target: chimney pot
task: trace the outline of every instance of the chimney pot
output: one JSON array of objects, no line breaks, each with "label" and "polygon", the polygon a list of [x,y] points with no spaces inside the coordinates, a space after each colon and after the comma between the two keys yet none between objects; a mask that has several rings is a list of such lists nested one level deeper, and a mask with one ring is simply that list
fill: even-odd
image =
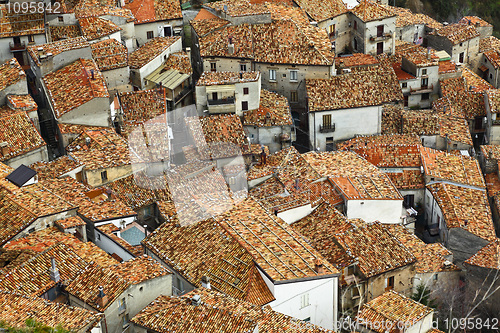
[{"label": "chimney pot", "polygon": [[97,303],[100,308],[104,308],[104,307],[107,303],[108,302],[108,298],[106,294],[104,293],[102,285],[98,287],[98,292]]},{"label": "chimney pot", "polygon": [[191,298],[191,303],[193,306],[197,306],[201,304],[201,299],[200,295],[197,294],[195,295]]},{"label": "chimney pot", "polygon": [[207,276],[203,276],[201,280],[202,284],[202,288],[203,287],[207,289],[211,289],[210,280],[211,279]]},{"label": "chimney pot", "polygon": [[319,259],[315,259],[314,262],[315,266],[315,270],[317,274],[323,274],[325,273],[322,261]]},{"label": "chimney pot", "polygon": [[49,269],[50,279],[56,283],[58,283],[60,280],[60,275],[58,269],[56,265],[55,259],[53,256],[51,259],[51,268]]}]

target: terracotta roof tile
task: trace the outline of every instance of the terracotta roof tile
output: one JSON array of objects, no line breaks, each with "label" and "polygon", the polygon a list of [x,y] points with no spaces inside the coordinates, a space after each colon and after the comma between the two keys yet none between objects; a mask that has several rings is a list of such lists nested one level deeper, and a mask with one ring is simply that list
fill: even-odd
[{"label": "terracotta roof tile", "polygon": [[474,87],[472,81],[469,85],[464,76],[459,78],[453,78],[440,80],[440,86],[443,97],[447,97],[452,109],[456,112],[455,116],[467,119],[471,119],[477,116],[485,116],[486,113],[483,93],[475,92],[470,90],[470,86]]},{"label": "terracotta roof tile", "polygon": [[500,180],[497,174],[494,173],[484,174],[488,194],[488,198],[496,195],[500,192]]},{"label": "terracotta roof tile", "polygon": [[450,60],[446,60],[444,61],[439,61],[439,74],[443,74],[455,72],[457,71],[457,68],[456,63]]},{"label": "terracotta roof tile", "polygon": [[135,17],[135,24],[140,24],[144,23],[178,19],[182,19],[181,7],[179,1],[171,0],[126,0],[124,8],[129,9]]},{"label": "terracotta roof tile", "polygon": [[[229,24],[230,22],[226,20],[222,19],[218,17],[210,18],[198,18],[198,15],[194,20],[190,21],[192,27],[198,36],[198,37],[202,37],[215,30]],[[203,9],[200,12],[204,11],[209,12]]]},{"label": "terracotta roof tile", "polygon": [[460,23],[482,27],[492,27],[492,25],[484,20],[476,16],[465,16],[458,22]]},{"label": "terracotta roof tile", "polygon": [[142,256],[125,261],[117,265],[110,267],[109,268],[118,274],[123,278],[130,281],[130,283],[134,284],[138,284],[143,282],[147,280],[151,280],[160,277],[172,274],[169,270],[150,257],[146,255],[142,255]]},{"label": "terracotta roof tile", "polygon": [[6,161],[14,157],[20,156],[45,146],[47,145],[36,128],[26,113],[27,112],[16,112],[9,116],[0,117],[0,141],[5,145],[5,149],[0,152],[0,161]]},{"label": "terracotta roof tile", "polygon": [[41,64],[40,57],[50,54],[54,56],[61,53],[66,51],[89,47],[90,44],[82,37],[76,37],[45,44],[29,46],[27,48],[27,52],[38,66],[42,65]]},{"label": "terracotta roof tile", "polygon": [[8,196],[2,193],[2,199],[0,205],[0,213],[2,217],[0,221],[0,245],[2,245],[31,224],[37,219],[37,216]]},{"label": "terracotta roof tile", "polygon": [[358,5],[350,10],[350,11],[364,22],[368,22],[376,20],[381,20],[387,18],[396,16],[395,11],[391,8],[387,6],[383,6],[370,0],[361,0]]},{"label": "terracotta roof tile", "polygon": [[347,8],[343,1],[339,0],[317,1],[319,0],[298,0],[296,2],[300,8],[302,8],[311,18],[317,22],[320,22],[332,18],[336,17],[347,12]]},{"label": "terracotta roof tile", "polygon": [[133,52],[129,55],[129,65],[131,69],[138,69],[144,66],[158,56],[167,49],[180,39],[182,37],[156,37],[158,38],[151,39],[138,49]]},{"label": "terracotta roof tile", "polygon": [[441,36],[446,38],[454,45],[471,39],[480,36],[479,32],[477,31],[475,27],[467,24],[457,23],[455,24],[450,24],[441,28],[435,30],[431,32],[431,35]]},{"label": "terracotta roof tile", "polygon": [[181,73],[191,75],[193,72],[189,55],[184,51],[180,51],[182,52],[171,53],[165,63],[165,69],[172,69],[176,70]]},{"label": "terracotta roof tile", "polygon": [[306,84],[307,94],[309,98],[309,110],[312,112],[316,111],[331,110],[360,107],[376,105],[402,100],[403,96],[399,84],[398,80],[392,69],[389,69],[385,66],[368,67],[362,71],[355,73],[339,75],[329,79],[307,79]]},{"label": "terracotta roof tile", "polygon": [[49,30],[51,38],[53,42],[70,38],[82,37],[82,34],[79,26],[75,24],[76,25],[58,26],[49,26]]},{"label": "terracotta roof tile", "polygon": [[402,170],[402,172],[387,172],[387,174],[396,188],[399,190],[422,189],[425,187],[425,180],[423,175],[420,170]]},{"label": "terracotta roof tile", "polygon": [[[66,113],[90,101],[95,98],[109,97],[106,83],[94,60],[80,59],[57,71],[50,73],[42,78],[47,88],[56,117],[59,118]],[[74,89],[78,89],[79,93],[74,95]]]},{"label": "terracotta roof tile", "polygon": [[87,130],[105,130],[110,129],[106,127],[88,126],[84,125],[68,124],[59,123],[58,125],[59,131],[63,134],[80,134]]},{"label": "terracotta roof tile", "polygon": [[113,223],[108,223],[97,227],[97,229],[107,235],[111,240],[120,245],[124,248],[135,257],[141,256],[143,254],[143,250],[142,246],[135,246],[129,243],[124,239],[115,234],[114,232],[119,230],[118,226],[117,228]]},{"label": "terracotta roof tile", "polygon": [[390,290],[362,306],[356,318],[358,321],[362,321],[364,325],[370,327],[377,332],[393,333],[398,331],[398,323],[416,323],[434,311],[432,309],[422,304],[392,290]]},{"label": "terracotta roof tile", "polygon": [[353,54],[340,56],[335,58],[335,66],[338,68],[343,66],[346,67],[377,65],[379,62],[376,57],[368,54],[358,53]]},{"label": "terracotta roof tile", "polygon": [[74,7],[74,12],[77,19],[88,17],[109,16],[114,16],[126,19],[126,22],[130,22],[134,21],[134,16],[130,10],[126,8],[121,8],[116,6],[116,2],[112,0],[80,0]]},{"label": "terracotta roof tile", "polygon": [[497,238],[489,243],[470,258],[465,261],[465,263],[471,265],[490,269],[499,270],[500,268],[500,240]]},{"label": "terracotta roof tile", "polygon": [[421,154],[425,175],[443,180],[447,180],[467,185],[485,188],[485,184],[479,164],[477,160],[471,157],[454,155],[429,148],[421,147]]},{"label": "terracotta roof tile", "polygon": [[222,12],[229,16],[236,17],[255,15],[269,14],[270,12],[264,4],[258,3],[254,3],[248,0],[223,0],[206,4],[207,7],[219,12]]},{"label": "terracotta roof tile", "polygon": [[26,94],[28,95],[8,95],[7,98],[7,105],[11,108],[15,110],[20,110],[29,112],[32,111],[36,111],[38,108],[37,104],[31,96],[32,95]]},{"label": "terracotta roof tile", "polygon": [[13,58],[0,65],[0,91],[12,85],[17,83],[22,80],[26,80],[26,75],[16,58]]},{"label": "terracotta roof tile", "polygon": [[40,34],[44,34],[45,27],[44,18],[44,13],[24,13],[22,10],[16,13],[12,7],[2,4],[0,7],[0,37],[4,38],[6,37],[23,36]]},{"label": "terracotta roof tile", "polygon": [[112,34],[121,30],[123,30],[110,20],[104,19],[97,17],[89,17],[87,18],[80,18],[79,22],[82,35],[84,37],[89,41],[95,40]]},{"label": "terracotta roof tile", "polygon": [[81,219],[80,217],[76,216],[60,220],[54,222],[54,224],[64,230],[67,229],[86,225],[86,222]]},{"label": "terracotta roof tile", "polygon": [[105,71],[128,66],[128,52],[126,47],[119,42],[114,39],[110,39],[91,44],[92,55],[100,71]]},{"label": "terracotta roof tile", "polygon": [[479,46],[479,53],[482,53],[489,50],[493,49],[500,50],[500,40],[494,36],[490,36],[485,38],[480,39]]},{"label": "terracotta roof tile", "polygon": [[99,324],[104,315],[78,307],[69,306],[65,304],[53,303],[40,298],[32,298],[16,293],[0,291],[0,317],[4,323],[11,327],[22,328],[26,327],[26,321],[33,318],[33,314],[36,314],[36,321],[51,327],[55,327],[59,325],[66,330],[77,331],[81,331],[93,328]]},{"label": "terracotta roof tile", "polygon": [[272,126],[279,126],[292,125],[292,118],[288,101],[284,96],[262,89],[260,95],[260,101],[259,108],[255,110],[245,111],[243,117],[243,126],[257,126],[261,127]]},{"label": "terracotta roof tile", "polygon": [[397,16],[396,27],[404,27],[412,25],[421,25],[423,24],[433,29],[437,29],[442,27],[443,25],[430,17],[424,14],[416,14],[412,13],[410,9],[400,7],[384,6],[388,9],[394,10]]},{"label": "terracotta roof tile", "polygon": [[35,163],[29,166],[36,171],[39,179],[58,178],[69,172],[74,170],[78,168],[83,165],[65,155],[49,162],[45,162],[43,161]]},{"label": "terracotta roof tile", "polygon": [[203,72],[195,85],[200,86],[223,85],[239,83],[252,82],[258,81],[260,77],[260,72],[245,72],[241,73],[222,71],[216,72]]},{"label": "terracotta roof tile", "polygon": [[490,209],[487,198],[486,191],[479,190],[458,186],[452,184],[438,183],[427,186],[438,203],[443,213],[446,224],[448,229],[455,228],[461,228],[477,236],[490,241],[496,238]]}]

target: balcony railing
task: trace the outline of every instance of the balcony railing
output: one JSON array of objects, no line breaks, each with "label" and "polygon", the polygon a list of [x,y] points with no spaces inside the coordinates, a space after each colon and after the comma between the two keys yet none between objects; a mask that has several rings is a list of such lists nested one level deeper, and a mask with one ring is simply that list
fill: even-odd
[{"label": "balcony railing", "polygon": [[381,41],[392,38],[392,32],[390,31],[385,33],[384,33],[380,35],[371,35],[370,37],[370,41]]},{"label": "balcony railing", "polygon": [[410,93],[414,94],[419,93],[428,93],[432,92],[434,88],[433,84],[429,85],[423,86],[416,88],[410,88]]},{"label": "balcony railing", "polygon": [[188,94],[191,92],[191,86],[189,85],[185,87],[184,88],[174,99],[175,103],[177,103],[178,102]]},{"label": "balcony railing", "polygon": [[325,133],[334,132],[335,130],[335,125],[334,123],[332,124],[320,125],[320,133]]},{"label": "balcony railing", "polygon": [[11,51],[18,50],[25,50],[26,48],[26,44],[25,42],[15,43],[11,42],[9,43]]},{"label": "balcony railing", "polygon": [[215,99],[209,99],[208,101],[208,105],[225,105],[234,104],[235,102],[235,98],[233,97],[229,97],[224,99],[219,99],[213,100]]}]

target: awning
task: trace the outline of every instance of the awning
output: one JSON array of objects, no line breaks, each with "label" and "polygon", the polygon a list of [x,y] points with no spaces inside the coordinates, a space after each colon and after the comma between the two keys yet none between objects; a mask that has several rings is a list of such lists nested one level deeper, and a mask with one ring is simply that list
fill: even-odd
[{"label": "awning", "polygon": [[440,58],[439,59],[440,61],[449,60],[451,59],[450,55],[445,51],[437,51],[439,52],[435,52],[435,55]]},{"label": "awning", "polygon": [[176,70],[172,69],[165,70],[164,67],[160,67],[152,73],[146,77],[146,80],[154,83],[159,85],[160,83],[164,87],[172,90],[179,86],[183,82],[190,77],[188,74],[183,74]]},{"label": "awning", "polygon": [[234,92],[235,90],[235,85],[212,85],[210,86],[206,86],[206,93],[217,92]]}]

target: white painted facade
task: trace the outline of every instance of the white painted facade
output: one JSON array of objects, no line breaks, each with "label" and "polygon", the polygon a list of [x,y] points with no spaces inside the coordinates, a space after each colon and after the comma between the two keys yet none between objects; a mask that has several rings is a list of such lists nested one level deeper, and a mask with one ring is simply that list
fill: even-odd
[{"label": "white painted facade", "polygon": [[160,21],[138,24],[134,24],[135,33],[135,37],[137,41],[140,46],[144,45],[149,39],[147,37],[148,32],[152,32],[153,38],[160,37],[167,37],[170,35],[166,35],[165,32],[170,27],[171,32],[170,36],[179,35],[179,33],[175,34],[183,27],[183,22],[182,17],[181,19]]},{"label": "white painted facade", "polygon": [[317,206],[313,207],[309,202],[308,204],[290,209],[283,211],[278,213],[277,216],[287,223],[291,224],[305,217],[314,211]]},{"label": "white painted facade", "polygon": [[318,23],[318,27],[325,30],[328,34],[333,46],[334,46],[335,51],[336,56],[340,53],[346,52],[350,45],[350,38],[351,28],[349,24],[350,22],[350,13],[345,13],[335,17],[319,22]]},{"label": "white painted facade", "polygon": [[[323,151],[327,150],[327,140],[332,143],[338,141],[351,139],[359,135],[373,135],[381,133],[381,128],[382,106],[367,106],[365,107],[324,111],[309,112],[309,132],[311,148]],[[335,130],[330,132],[320,133],[320,125],[323,125],[323,115],[331,115],[331,123],[335,125]]]},{"label": "white painted facade", "polygon": [[[5,37],[0,39],[0,64],[14,57],[14,53],[23,53],[22,57],[23,57],[25,61],[25,65],[28,65],[27,60],[27,53],[25,49],[21,51],[11,51],[11,44],[14,44],[14,37]],[[21,44],[26,46],[42,44],[46,43],[45,34],[37,34],[33,36],[34,40],[33,44],[29,42],[28,35],[24,36],[19,36],[20,42]]]},{"label": "white painted facade", "polygon": [[[244,126],[245,131],[247,132],[249,137],[252,144],[259,144],[267,146],[269,149],[271,155],[278,151],[285,148],[289,147],[296,138],[295,128],[291,125],[279,126],[264,126],[260,127],[247,125],[249,126]],[[281,139],[283,135],[287,135],[291,139],[287,141]]]},{"label": "white painted facade", "polygon": [[345,212],[348,219],[359,218],[367,222],[371,222],[378,221],[387,224],[399,224],[404,211],[402,199],[384,200],[367,200],[346,200],[345,207]]},{"label": "white painted facade", "polygon": [[[353,51],[367,54],[376,55],[378,54],[378,44],[382,42],[382,53],[393,54],[395,46],[396,24],[396,16],[374,21],[364,22],[355,15],[351,15],[352,21],[352,34],[353,38],[351,44]],[[377,26],[383,26],[383,36],[377,37]]]},{"label": "white painted facade", "polygon": [[47,162],[49,161],[47,147],[46,145],[41,147],[12,158],[2,162],[13,168],[18,168],[21,164],[28,165],[41,161]]}]

